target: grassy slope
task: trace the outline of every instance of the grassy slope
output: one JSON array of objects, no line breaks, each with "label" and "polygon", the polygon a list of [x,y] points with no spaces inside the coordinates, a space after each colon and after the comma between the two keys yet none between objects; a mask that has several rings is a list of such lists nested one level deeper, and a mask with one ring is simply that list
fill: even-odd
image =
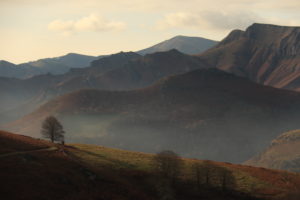
[{"label": "grassy slope", "polygon": [[[73,147],[69,147],[63,150],[60,145],[54,145],[42,140],[33,139],[29,137],[25,137],[0,131],[0,155],[8,153],[30,151],[27,153],[0,158],[0,175],[1,185],[0,189],[1,199],[43,199],[47,200],[60,199],[70,199],[74,200],[79,199],[114,199],[118,200],[137,199],[156,199],[142,190],[138,190],[134,184],[132,184],[127,180],[121,177],[115,176],[111,169],[100,168],[94,169],[67,154],[68,151],[72,151]],[[35,149],[48,148],[48,146],[57,146],[59,149],[55,151],[35,152],[31,151]],[[5,144],[5,148],[2,148],[2,144]]]},{"label": "grassy slope", "polygon": [[53,146],[53,144],[49,142],[42,140],[34,140],[30,137],[21,135],[12,134],[7,132],[1,131],[0,132],[0,154],[11,153],[17,151],[26,151],[40,149],[49,147]]},{"label": "grassy slope", "polygon": [[[31,152],[31,153],[0,158],[0,175],[2,183],[0,189],[1,197],[9,199],[102,199],[158,199],[155,186],[157,181],[152,162],[153,155],[149,154],[127,151],[91,145],[75,144],[56,151],[46,152]],[[300,175],[295,173],[290,173],[282,171],[270,170],[239,165],[234,165],[227,163],[209,162],[190,159],[184,159],[184,173],[180,176],[183,184],[176,199],[198,199],[194,196],[189,194],[190,188],[190,184],[184,184],[193,179],[193,174],[191,170],[191,165],[196,162],[203,163],[208,163],[213,166],[219,166],[224,167],[232,171],[236,181],[236,189],[241,192],[253,194],[259,197],[270,197],[269,199],[281,198],[285,195],[294,191],[300,183]],[[11,146],[10,150],[5,152],[25,151],[53,145],[44,141],[2,132],[0,130],[0,142],[6,141],[7,146]],[[208,199],[241,199],[239,198],[224,198],[217,193],[213,192],[208,194]],[[6,151],[0,151],[1,154]]]},{"label": "grassy slope", "polygon": [[[214,162],[210,161],[209,163],[213,165],[226,168],[233,172],[237,183],[238,190],[247,193],[255,194],[255,196],[262,197],[266,197],[279,198],[296,189],[300,183],[300,174],[285,172],[286,171],[273,170],[262,168],[258,168],[241,165],[235,165],[228,163]],[[75,149],[72,149],[71,152],[84,163],[95,168],[104,167],[109,167],[112,169],[128,169],[145,171],[151,173],[154,167],[152,162],[153,154],[148,154],[121,150],[92,145],[74,144]],[[184,173],[182,174],[182,178],[188,180],[193,179],[193,174],[191,170],[192,165],[197,162],[199,162],[203,164],[207,162],[194,159],[184,159],[185,163],[184,168]]]}]

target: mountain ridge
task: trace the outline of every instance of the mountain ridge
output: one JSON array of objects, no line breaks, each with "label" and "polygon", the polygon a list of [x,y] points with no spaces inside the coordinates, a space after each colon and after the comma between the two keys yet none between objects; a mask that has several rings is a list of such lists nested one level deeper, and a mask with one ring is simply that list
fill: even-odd
[{"label": "mountain ridge", "polygon": [[217,41],[212,40],[200,37],[192,37],[179,35],[164,41],[152,46],[142,50],[137,51],[138,54],[144,55],[157,52],[168,51],[172,49],[176,49],[181,52],[187,54],[197,54],[202,52],[212,47],[218,43]]},{"label": "mountain ridge", "polygon": [[[67,72],[73,68],[84,68],[90,66],[91,61],[95,61],[106,56],[91,56],[75,53],[69,53],[62,56],[49,58],[45,58],[16,65],[12,63],[5,61],[7,63],[0,62],[0,76],[16,78],[24,79],[43,74],[50,73],[58,75],[63,74]],[[177,36],[162,42],[157,45],[135,52],[142,55],[153,53],[160,51],[168,51],[172,49],[178,49],[178,50],[188,54],[194,54],[199,53],[211,47],[218,42],[211,40],[199,37]],[[14,68],[15,65],[19,68]]]},{"label": "mountain ridge", "polygon": [[89,56],[81,54],[73,53],[69,53],[62,56],[50,58],[45,58],[16,65],[14,64],[7,68],[7,63],[10,63],[5,60],[6,64],[0,62],[0,77],[6,77],[24,79],[30,78],[34,76],[50,73],[59,75],[67,72],[72,68],[77,68],[84,67],[88,66],[91,61],[95,60],[101,56],[95,57],[97,56]]},{"label": "mountain ridge", "polygon": [[229,35],[216,46],[201,54],[199,56],[215,67],[233,73],[237,75],[246,77],[255,82],[279,88],[298,90],[298,86],[300,73],[299,69],[300,51],[300,27],[290,27],[256,23],[247,28],[245,31],[237,30],[232,31]]}]

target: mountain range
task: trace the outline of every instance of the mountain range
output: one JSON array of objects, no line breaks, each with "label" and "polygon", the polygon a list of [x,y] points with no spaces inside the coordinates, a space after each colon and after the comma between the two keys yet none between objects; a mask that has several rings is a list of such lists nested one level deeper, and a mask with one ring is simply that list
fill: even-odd
[{"label": "mountain range", "polygon": [[[96,89],[125,90],[141,88],[151,85],[160,79],[168,76],[187,72],[194,69],[207,68],[207,65],[198,58],[181,53],[176,50],[171,50],[167,52],[161,52],[147,55],[143,57],[136,53],[132,52],[114,54],[100,59],[91,63],[90,67],[79,69],[72,69],[67,73],[60,75],[53,75],[49,74],[37,76],[24,80],[4,78],[0,78],[3,83],[0,87],[0,91],[2,95],[0,106],[0,115],[2,115],[2,123],[19,117],[33,110],[50,99],[63,94],[81,89],[91,88]],[[20,101],[23,102],[20,106]]]},{"label": "mountain range", "polygon": [[91,62],[90,66],[70,70],[66,73],[58,75],[45,74],[22,80],[11,78],[0,78],[0,92],[2,96],[0,104],[0,117],[3,128],[27,135],[38,136],[41,121],[48,115],[55,115],[63,122],[69,134],[68,141],[108,145],[124,149],[153,152],[163,149],[173,149],[185,156],[241,163],[252,158],[263,150],[275,138],[281,133],[298,128],[300,102],[297,83],[298,71],[297,72],[300,28],[261,24],[254,24],[244,31],[235,30],[219,43],[206,51],[195,55],[188,55],[174,49],[167,51],[143,55],[133,52],[123,52],[100,58]]},{"label": "mountain range", "polygon": [[[0,77],[5,77],[25,79],[38,75],[50,73],[55,75],[67,73],[71,68],[84,68],[90,66],[91,62],[106,56],[90,56],[73,53],[68,54],[60,57],[40,59],[36,61],[29,62],[16,65],[12,63],[5,61],[0,61]],[[191,54],[195,54],[200,53],[217,44],[217,42],[215,41],[199,37],[176,36],[176,37],[170,39],[148,48],[138,51],[137,54],[143,55],[158,52],[168,51],[172,49],[176,49],[182,53]]]}]

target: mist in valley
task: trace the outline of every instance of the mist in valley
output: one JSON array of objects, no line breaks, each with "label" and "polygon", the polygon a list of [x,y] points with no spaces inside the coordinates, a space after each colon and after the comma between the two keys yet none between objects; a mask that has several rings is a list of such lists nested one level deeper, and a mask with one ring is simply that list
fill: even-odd
[{"label": "mist in valley", "polygon": [[81,143],[94,144],[135,151],[155,153],[163,150],[170,149],[185,157],[240,163],[246,161],[266,148],[275,137],[284,132],[298,128],[298,124],[300,105],[300,96],[295,93],[259,85],[247,80],[216,69],[202,69],[164,79],[147,88],[129,91],[82,90],[59,97],[49,101],[30,114],[4,126],[5,130],[36,137],[40,137],[41,122],[49,115],[55,115],[62,123],[66,131],[66,143]]},{"label": "mist in valley", "polygon": [[163,150],[170,149],[178,153],[183,157],[203,159],[239,163],[244,162],[265,149],[275,137],[288,130],[298,129],[298,122],[297,118],[287,117],[285,122],[281,117],[275,117],[262,111],[255,111],[254,109],[243,115],[237,115],[229,110],[221,118],[197,120],[186,123],[178,121],[167,120],[165,116],[147,116],[147,114],[140,116],[135,116],[124,113],[120,114],[65,116],[62,119],[66,132],[66,139],[67,143],[82,143],[99,145],[128,150],[152,153],[156,153]]}]

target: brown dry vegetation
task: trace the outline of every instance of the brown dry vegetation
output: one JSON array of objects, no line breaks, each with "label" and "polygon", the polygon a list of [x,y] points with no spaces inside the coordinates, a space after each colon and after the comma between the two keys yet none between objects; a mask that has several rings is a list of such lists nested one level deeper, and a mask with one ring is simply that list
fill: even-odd
[{"label": "brown dry vegetation", "polygon": [[10,153],[17,151],[27,151],[40,149],[49,147],[54,145],[52,143],[42,140],[34,140],[30,137],[21,135],[12,134],[4,131],[0,131],[0,152],[1,154]]},{"label": "brown dry vegetation", "polygon": [[[99,146],[77,144],[64,147],[57,145],[57,150],[41,152],[33,152],[9,156],[0,158],[1,197],[8,199],[125,199],[159,199],[165,197],[160,195],[171,194],[173,199],[197,199],[201,198],[208,199],[255,199],[254,196],[261,199],[287,199],[287,195],[291,199],[295,197],[299,188],[300,182],[300,176],[299,174],[282,171],[209,161],[204,161],[189,159],[183,159],[184,163],[178,182],[174,185],[170,185],[159,177],[154,170],[153,159],[154,154],[148,154],[136,152],[107,148]],[[215,169],[224,169],[228,170],[233,174],[235,182],[234,188],[224,193],[220,189],[220,184],[217,171],[210,175],[212,180],[209,188],[203,185],[200,190],[195,187],[195,178],[192,166],[196,163],[208,166]],[[34,139],[4,132],[0,132],[1,142],[6,141],[6,145],[11,147],[9,152],[18,151],[27,151],[40,147],[47,148],[50,144],[46,141]],[[15,145],[20,148],[14,149]]]}]

